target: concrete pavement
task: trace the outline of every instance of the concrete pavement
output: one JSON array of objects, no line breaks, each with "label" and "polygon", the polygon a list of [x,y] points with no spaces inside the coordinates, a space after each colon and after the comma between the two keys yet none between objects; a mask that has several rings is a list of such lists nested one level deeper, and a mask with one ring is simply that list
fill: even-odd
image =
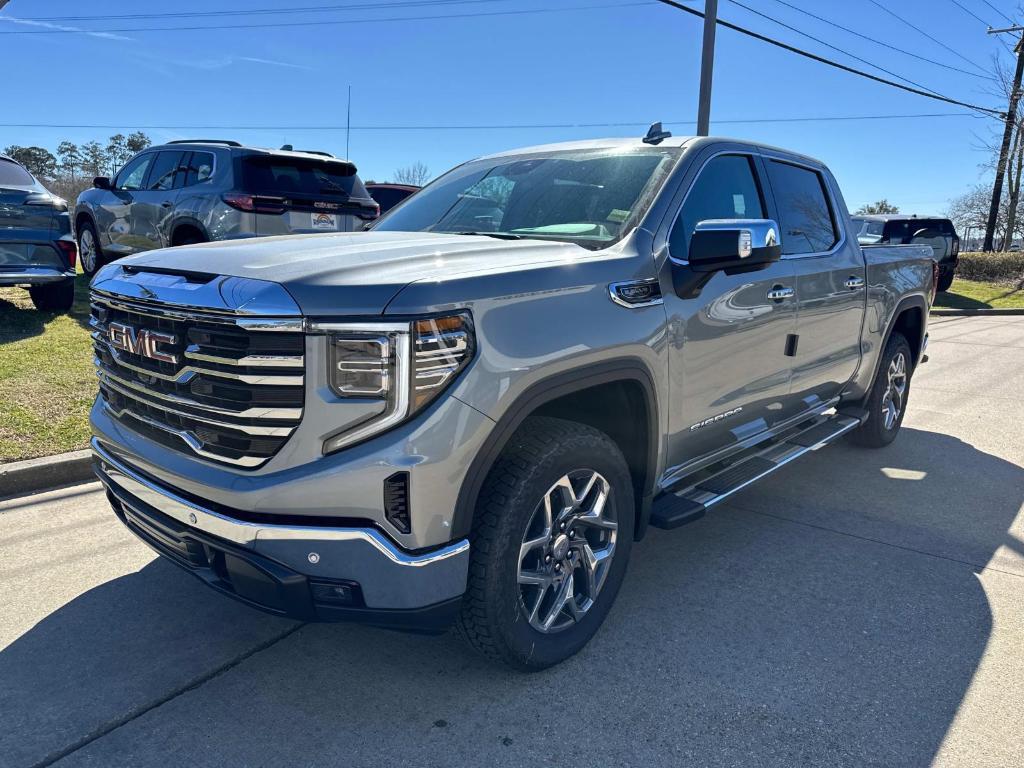
[{"label": "concrete pavement", "polygon": [[475,657],[453,637],[425,638],[345,625],[296,625],[251,611],[211,592],[173,566],[156,559],[115,521],[95,484],[0,503],[0,766],[158,766],[737,765],[1015,766],[1024,763],[1024,410],[1024,317],[951,317],[932,320],[931,360],[914,377],[905,429],[893,446],[877,452],[836,445],[797,462],[694,525],[670,533],[654,531],[635,548],[625,586],[604,628],[582,653],[554,670],[527,676],[508,673]]}]

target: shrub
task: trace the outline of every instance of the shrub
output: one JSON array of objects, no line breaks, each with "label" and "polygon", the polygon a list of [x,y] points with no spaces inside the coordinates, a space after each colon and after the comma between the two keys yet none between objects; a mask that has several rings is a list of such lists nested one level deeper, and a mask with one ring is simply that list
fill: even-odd
[{"label": "shrub", "polygon": [[969,280],[993,282],[1013,283],[1024,281],[1024,251],[986,253],[978,252],[961,252],[957,273],[958,277]]}]

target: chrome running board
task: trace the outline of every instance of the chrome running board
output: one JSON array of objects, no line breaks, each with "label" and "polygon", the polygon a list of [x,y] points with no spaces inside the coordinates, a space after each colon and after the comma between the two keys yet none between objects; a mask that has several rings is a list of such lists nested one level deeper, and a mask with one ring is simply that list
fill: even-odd
[{"label": "chrome running board", "polygon": [[685,478],[654,500],[649,521],[650,526],[663,529],[673,529],[700,518],[714,505],[811,451],[818,450],[859,426],[867,416],[866,412],[845,410],[810,418],[781,433],[769,441],[761,443],[736,457],[711,466]]}]

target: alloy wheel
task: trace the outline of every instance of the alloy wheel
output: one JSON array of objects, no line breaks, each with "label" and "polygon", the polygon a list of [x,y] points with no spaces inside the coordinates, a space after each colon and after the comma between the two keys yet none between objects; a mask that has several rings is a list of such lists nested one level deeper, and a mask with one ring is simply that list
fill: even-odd
[{"label": "alloy wheel", "polygon": [[896,424],[903,409],[907,385],[907,373],[906,358],[903,352],[899,352],[891,359],[887,372],[887,387],[881,402],[881,413],[885,430],[891,430]]},{"label": "alloy wheel", "polygon": [[95,270],[95,261],[96,251],[95,242],[91,230],[85,228],[81,234],[79,240],[79,257],[82,267],[85,272],[90,273]]},{"label": "alloy wheel", "polygon": [[567,473],[549,488],[535,508],[525,529],[518,560],[518,583],[520,591],[520,608],[532,627],[543,633],[559,632],[579,622],[593,606],[606,580],[615,550],[618,528],[613,505],[608,504],[611,488],[607,480],[596,471],[583,469]]}]

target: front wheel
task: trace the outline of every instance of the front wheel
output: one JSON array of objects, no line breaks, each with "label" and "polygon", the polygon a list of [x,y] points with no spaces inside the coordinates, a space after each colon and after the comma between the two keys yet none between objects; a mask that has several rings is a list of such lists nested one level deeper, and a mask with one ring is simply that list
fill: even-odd
[{"label": "front wheel", "polygon": [[528,419],[514,435],[488,475],[480,494],[471,537],[471,556],[467,590],[456,630],[483,655],[524,671],[539,670],[561,662],[579,651],[597,631],[614,601],[625,574],[633,538],[634,508],[630,472],[620,449],[606,434],[588,426],[555,418],[540,417]]},{"label": "front wheel", "polygon": [[874,383],[865,404],[868,412],[868,419],[850,435],[852,441],[860,446],[876,448],[887,446],[896,438],[906,412],[913,362],[909,343],[901,333],[893,332],[886,344]]},{"label": "front wheel", "polygon": [[77,235],[79,258],[82,270],[87,276],[92,277],[104,263],[103,253],[94,226],[89,222],[83,222],[80,226]]}]

